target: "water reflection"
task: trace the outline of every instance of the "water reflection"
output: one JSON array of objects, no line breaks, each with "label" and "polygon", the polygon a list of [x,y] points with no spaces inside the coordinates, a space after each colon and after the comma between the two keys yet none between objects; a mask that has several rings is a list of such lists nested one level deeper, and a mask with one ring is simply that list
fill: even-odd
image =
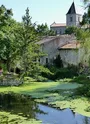
[{"label": "water reflection", "polygon": [[1,110],[8,112],[10,112],[12,114],[20,115],[24,117],[31,118],[36,118],[36,113],[39,112],[37,113],[42,113],[44,112],[40,110],[38,106],[38,104],[36,104],[32,99],[31,101],[30,97],[27,97],[23,95],[19,95],[11,93],[9,94],[0,94],[0,111],[3,111]]},{"label": "water reflection", "polygon": [[74,113],[69,109],[62,110],[62,111],[54,109],[51,108],[43,105],[39,105],[40,110],[41,110],[45,112],[49,114],[42,115],[44,114],[37,114],[37,118],[42,120],[43,122],[43,124],[48,124],[46,123],[51,124],[90,124],[90,118],[88,117],[83,116],[77,113]]},{"label": "water reflection", "polygon": [[75,116],[77,123],[75,124],[90,124],[90,117],[86,117],[78,114],[75,114]]},{"label": "water reflection", "polygon": [[27,97],[23,95],[19,95],[11,93],[7,94],[0,94],[0,111],[4,111],[9,112],[12,114],[20,115],[24,117],[27,117],[28,119],[32,118],[42,120],[42,124],[90,124],[90,118],[88,117],[86,117],[76,113],[74,113],[69,109],[61,110],[61,111],[47,106],[35,103],[34,101],[29,98],[31,97]]}]

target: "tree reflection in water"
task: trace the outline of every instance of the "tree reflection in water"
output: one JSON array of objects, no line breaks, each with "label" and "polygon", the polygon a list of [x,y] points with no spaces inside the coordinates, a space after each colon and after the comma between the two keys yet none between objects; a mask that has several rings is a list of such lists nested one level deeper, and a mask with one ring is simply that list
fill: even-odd
[{"label": "tree reflection in water", "polygon": [[85,117],[84,119],[84,123],[82,124],[90,124],[90,122],[88,118],[89,117]]},{"label": "tree reflection in water", "polygon": [[39,113],[43,113],[45,112],[41,111],[40,110],[37,103],[36,103],[32,100],[30,99],[32,98],[22,95],[20,95],[12,93],[7,93],[9,94],[0,94],[0,111],[3,111],[1,110],[8,112],[10,112],[12,114],[20,115],[24,117],[27,117],[28,119],[31,118],[36,118],[36,113],[38,112]]},{"label": "tree reflection in water", "polygon": [[[33,119],[40,120],[45,124],[45,123],[52,124],[90,124],[90,118],[88,117],[83,116],[77,113],[73,113],[73,111],[68,108],[63,110],[58,110],[54,108],[49,107],[41,104],[38,104],[31,99],[30,97],[23,95],[15,94],[13,93],[3,94],[4,93],[0,94],[0,111],[10,112],[10,114],[19,115],[23,117],[25,117],[28,119],[26,120]],[[8,122],[8,118],[6,117],[5,117],[7,122]],[[0,119],[0,124],[1,124],[2,120],[1,122],[1,117]]]}]

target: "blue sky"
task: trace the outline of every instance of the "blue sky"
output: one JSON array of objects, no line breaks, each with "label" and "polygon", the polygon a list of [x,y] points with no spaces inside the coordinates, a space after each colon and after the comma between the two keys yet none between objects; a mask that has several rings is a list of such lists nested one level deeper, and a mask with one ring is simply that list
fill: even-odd
[{"label": "blue sky", "polygon": [[[67,12],[73,1],[73,0],[0,0],[0,5],[2,5],[2,4],[6,6],[7,9],[12,8],[14,15],[13,17],[18,21],[21,21],[22,19],[22,17],[25,13],[26,8],[29,7],[30,11],[30,15],[32,18],[32,22],[36,22],[38,24],[45,23],[45,22],[49,25],[55,21],[55,22],[60,23],[64,23],[66,19],[66,15],[65,15]],[[80,8],[82,6],[82,2],[81,1],[83,0],[74,0],[75,4],[76,4],[76,6]],[[81,13],[81,10],[80,11]]]}]

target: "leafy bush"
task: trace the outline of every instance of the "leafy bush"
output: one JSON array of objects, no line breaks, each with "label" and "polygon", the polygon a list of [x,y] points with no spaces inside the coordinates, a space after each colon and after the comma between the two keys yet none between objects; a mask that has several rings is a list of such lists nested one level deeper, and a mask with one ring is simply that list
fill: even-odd
[{"label": "leafy bush", "polygon": [[41,76],[37,76],[33,78],[31,77],[24,77],[24,81],[29,83],[32,82],[38,82],[36,81],[43,82],[48,80],[48,79],[44,77]]},{"label": "leafy bush", "polygon": [[31,77],[24,77],[24,81],[35,82],[36,82],[36,79],[35,79]]},{"label": "leafy bush", "polygon": [[7,69],[6,65],[2,63],[1,65],[0,63],[0,66],[3,70],[5,73],[7,70]]},{"label": "leafy bush", "polygon": [[65,34],[76,34],[77,28],[78,27],[71,26],[69,27],[67,27],[65,31]]},{"label": "leafy bush", "polygon": [[37,76],[36,79],[37,81],[42,82],[46,82],[48,79],[44,77],[40,76]]},{"label": "leafy bush", "polygon": [[72,82],[76,82],[82,84],[89,84],[90,83],[90,79],[88,79],[86,75],[80,75],[76,77],[75,77],[70,81]]},{"label": "leafy bush", "polygon": [[73,77],[78,75],[77,70],[77,68],[75,67],[61,68],[51,67],[50,70],[53,74],[54,72],[54,74],[49,76],[49,78],[53,80],[67,78],[73,78]]},{"label": "leafy bush", "polygon": [[78,95],[84,95],[82,96],[90,97],[90,84],[85,84],[81,87],[77,88],[75,94]]}]

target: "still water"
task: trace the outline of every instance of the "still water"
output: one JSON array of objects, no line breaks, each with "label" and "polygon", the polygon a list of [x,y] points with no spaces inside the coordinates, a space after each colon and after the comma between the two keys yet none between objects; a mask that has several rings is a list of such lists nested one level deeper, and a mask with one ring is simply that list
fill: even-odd
[{"label": "still water", "polygon": [[90,124],[90,117],[86,117],[81,115],[77,113],[73,113],[70,109],[58,110],[44,105],[38,104],[32,100],[31,101],[30,97],[27,97],[23,95],[19,95],[11,93],[7,94],[0,94],[0,111],[10,112],[12,114],[21,115],[19,116],[26,117],[28,119],[33,118],[39,120],[43,121],[42,122],[42,124]]}]

